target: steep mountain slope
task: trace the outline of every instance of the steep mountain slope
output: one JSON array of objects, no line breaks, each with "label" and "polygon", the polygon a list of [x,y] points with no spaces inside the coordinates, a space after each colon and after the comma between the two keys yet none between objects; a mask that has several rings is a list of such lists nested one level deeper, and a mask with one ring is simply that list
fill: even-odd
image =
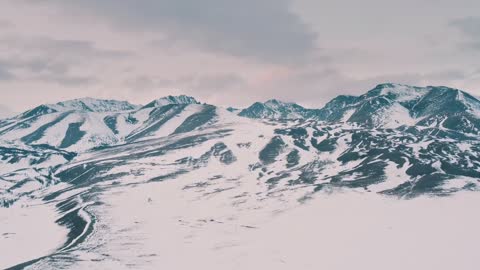
[{"label": "steep mountain slope", "polygon": [[480,101],[469,94],[459,90],[443,87],[434,88],[417,103],[412,107],[412,113],[416,118],[421,120],[417,124],[427,126],[434,126],[468,133],[479,134],[480,123],[479,119],[480,115]]},{"label": "steep mountain slope", "polygon": [[340,96],[333,100],[320,110],[317,115],[318,119],[333,122],[337,122],[342,121],[364,125],[368,127],[385,127],[394,128],[403,125],[412,125],[416,123],[412,117],[408,107],[417,101],[429,91],[426,89],[402,85],[390,84],[382,84],[369,91],[365,94],[358,97],[348,96]]},{"label": "steep mountain slope", "polygon": [[348,96],[339,96],[330,102],[316,113],[316,119],[332,122],[339,122],[344,121],[370,127],[376,127],[395,128],[404,125],[409,126],[413,125],[443,128],[478,134],[480,110],[480,101],[474,97],[460,90],[446,87],[417,87],[395,84],[381,84],[360,97]]},{"label": "steep mountain slope", "polygon": [[0,145],[0,207],[8,207],[19,199],[28,196],[34,192],[56,183],[53,178],[53,174],[55,169],[67,163],[76,157],[76,153],[69,152],[56,149],[47,145],[38,145],[28,146],[23,144],[19,145],[12,145],[4,143]]}]

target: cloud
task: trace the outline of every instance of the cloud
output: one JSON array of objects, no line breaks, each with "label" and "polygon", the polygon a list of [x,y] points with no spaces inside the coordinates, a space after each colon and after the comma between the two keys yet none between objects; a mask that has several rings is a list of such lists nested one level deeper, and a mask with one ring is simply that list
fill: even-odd
[{"label": "cloud", "polygon": [[65,74],[56,75],[54,74],[50,74],[46,75],[43,75],[35,77],[33,77],[30,79],[37,80],[49,83],[55,83],[59,84],[63,86],[84,86],[94,84],[98,82],[99,81],[96,77],[92,76],[71,75]]},{"label": "cloud", "polygon": [[464,33],[476,38],[480,38],[480,17],[467,17],[462,19],[452,20],[451,25],[456,27],[464,32]]},{"label": "cloud", "polygon": [[229,90],[236,89],[247,85],[246,80],[240,76],[232,73],[218,73],[214,74],[192,75],[182,76],[176,79],[172,79],[158,78],[146,76],[140,76],[126,80],[125,85],[133,91],[152,92],[158,89],[175,89],[184,93],[195,95],[199,95],[203,97],[207,95],[217,94],[220,92],[229,92]]},{"label": "cloud", "polygon": [[0,81],[5,81],[14,79],[14,75],[7,69],[0,64]]},{"label": "cloud", "polygon": [[462,32],[466,36],[468,40],[467,42],[462,44],[465,47],[480,51],[480,17],[465,17],[467,18],[457,19],[450,22],[450,25],[456,28]]},{"label": "cloud", "polygon": [[247,83],[243,78],[237,75],[230,73],[225,74],[221,74],[209,75],[198,78],[194,86],[199,89],[211,92],[216,93],[220,91],[228,91],[229,89],[241,87],[246,85]]},{"label": "cloud", "polygon": [[6,118],[12,116],[14,113],[10,108],[4,105],[0,104],[0,119],[2,118]]},{"label": "cloud", "polygon": [[308,60],[316,49],[315,41],[317,36],[309,28],[290,8],[291,0],[206,0],[202,1],[192,0],[99,0],[26,0],[35,3],[52,4],[63,11],[78,14],[82,12],[87,16],[91,16],[109,23],[118,29],[136,31],[146,31],[154,34],[153,39],[165,37],[173,43],[189,44],[196,48],[216,53],[223,53],[239,57],[246,57],[273,63],[298,63]]},{"label": "cloud", "polygon": [[56,83],[65,86],[79,86],[92,84],[98,81],[94,76],[85,76],[72,74],[69,70],[71,68],[65,63],[58,63],[52,62],[48,59],[34,59],[24,60],[20,59],[16,60],[8,59],[0,59],[0,81],[11,81],[15,80],[22,81],[37,81],[51,83]]},{"label": "cloud", "polygon": [[263,89],[259,90],[256,98],[259,100],[266,100],[272,98],[277,98],[286,101],[296,102],[307,107],[316,108],[320,108],[326,103],[340,94],[353,95],[361,95],[381,83],[396,83],[421,86],[434,85],[443,85],[455,87],[455,82],[462,82],[473,76],[469,73],[455,69],[448,69],[425,73],[418,72],[396,73],[385,74],[360,78],[352,76],[338,69],[328,68],[306,69],[300,69],[277,76],[266,84],[256,85],[256,89]]},{"label": "cloud", "polygon": [[32,36],[28,37],[18,36],[9,36],[0,38],[0,42],[1,46],[11,49],[15,52],[32,54],[33,53],[39,53],[53,58],[76,59],[94,58],[95,59],[116,59],[133,55],[131,52],[124,51],[103,49],[95,47],[92,41],[79,40],[57,39],[44,36]]},{"label": "cloud", "polygon": [[25,57],[21,58],[11,57],[2,57],[0,60],[0,66],[9,71],[10,72],[15,72],[21,70],[26,71],[37,74],[44,73],[56,73],[58,74],[63,73],[67,73],[70,66],[66,63],[45,57],[37,57],[33,58]]},{"label": "cloud", "polygon": [[75,86],[92,84],[98,81],[94,76],[84,74],[84,72],[77,73],[78,68],[87,65],[93,61],[110,60],[116,60],[124,58],[131,55],[130,52],[101,49],[94,46],[92,42],[77,40],[63,40],[46,37],[31,37],[27,38],[19,36],[0,37],[0,79],[6,80],[33,81],[38,81],[51,83],[55,83],[66,86]]},{"label": "cloud", "polygon": [[0,29],[4,29],[9,28],[12,26],[12,23],[8,22],[10,21],[2,20],[0,18]]}]

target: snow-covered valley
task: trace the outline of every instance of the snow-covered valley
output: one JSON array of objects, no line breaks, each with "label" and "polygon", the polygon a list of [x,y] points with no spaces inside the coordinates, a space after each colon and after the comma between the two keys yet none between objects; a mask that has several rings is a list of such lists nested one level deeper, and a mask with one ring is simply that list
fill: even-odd
[{"label": "snow-covered valley", "polygon": [[35,224],[36,231],[31,228],[19,230],[17,225],[6,229],[18,232],[9,240],[1,239],[2,257],[0,268],[12,266],[38,257],[51,256],[31,265],[28,269],[155,269],[159,267],[173,269],[320,269],[350,269],[354,268],[383,269],[476,269],[478,264],[476,257],[476,245],[480,239],[478,231],[480,217],[474,209],[480,201],[477,194],[467,193],[445,198],[421,198],[407,201],[387,198],[377,195],[352,193],[322,194],[307,204],[264,203],[253,209],[240,209],[224,203],[228,196],[220,196],[200,201],[192,194],[179,196],[178,186],[173,181],[150,184],[104,195],[104,206],[89,208],[97,222],[91,234],[83,243],[70,251],[54,251],[60,243],[58,236],[66,237],[67,231],[51,227],[56,225],[43,215],[40,222],[23,217],[10,218],[10,223]]}]

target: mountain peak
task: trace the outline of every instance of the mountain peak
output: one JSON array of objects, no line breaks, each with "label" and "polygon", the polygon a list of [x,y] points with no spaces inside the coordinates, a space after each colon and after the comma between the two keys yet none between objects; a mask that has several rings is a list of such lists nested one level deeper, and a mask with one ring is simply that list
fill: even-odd
[{"label": "mountain peak", "polygon": [[142,108],[144,108],[161,107],[166,105],[175,104],[200,104],[200,102],[198,101],[193,97],[185,95],[180,95],[176,96],[168,95],[170,96],[163,97],[155,100],[149,103]]},{"label": "mountain peak", "polygon": [[287,103],[280,101],[276,99],[269,99],[271,100],[266,100],[268,101],[261,103],[265,106],[271,107],[275,107],[285,105],[287,105]]},{"label": "mountain peak", "polygon": [[266,104],[277,104],[284,103],[276,99],[270,99],[265,102],[263,103]]},{"label": "mountain peak", "polygon": [[375,89],[392,88],[394,88],[398,86],[407,86],[407,85],[396,83],[387,82],[385,83],[381,83],[375,86],[377,87],[373,88]]},{"label": "mountain peak", "polygon": [[419,87],[402,84],[390,83],[384,83],[378,85],[374,88],[366,93],[364,96],[368,98],[380,96],[386,97],[392,100],[395,100],[399,102],[404,102],[418,99],[420,97],[426,94],[430,91],[428,88],[423,87]]},{"label": "mountain peak", "polygon": [[263,119],[298,119],[305,118],[309,116],[311,110],[305,108],[295,103],[289,103],[285,102],[275,99],[271,99],[263,103],[259,102],[254,103],[249,107],[241,111],[238,115],[250,118]]},{"label": "mountain peak", "polygon": [[295,103],[282,101],[277,99],[270,99],[263,103],[263,105],[270,107],[287,106],[301,106]]}]

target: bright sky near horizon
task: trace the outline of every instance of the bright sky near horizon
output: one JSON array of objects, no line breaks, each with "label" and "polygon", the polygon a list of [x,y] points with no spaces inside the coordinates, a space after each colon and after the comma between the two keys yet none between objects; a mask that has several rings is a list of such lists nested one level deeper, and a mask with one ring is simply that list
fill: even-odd
[{"label": "bright sky near horizon", "polygon": [[383,82],[403,83],[422,86],[431,85],[447,85],[480,95],[480,2],[476,0],[449,1],[445,0],[367,0],[363,1],[345,0],[330,1],[318,0],[204,0],[1,0],[0,8],[0,111],[12,110],[19,112],[42,103],[51,103],[85,96],[125,100],[140,104],[168,94],[186,94],[194,96],[201,101],[221,105],[242,106],[272,98],[296,102],[309,107],[320,107],[327,101],[339,94],[360,94]]}]

